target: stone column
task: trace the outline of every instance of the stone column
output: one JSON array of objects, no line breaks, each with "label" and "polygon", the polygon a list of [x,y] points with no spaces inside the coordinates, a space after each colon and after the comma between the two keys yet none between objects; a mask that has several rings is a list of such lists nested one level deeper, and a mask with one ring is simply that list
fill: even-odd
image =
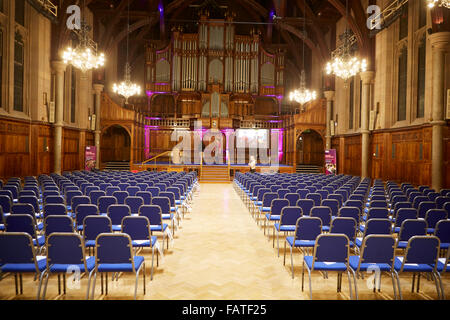
[{"label": "stone column", "polygon": [[446,124],[445,119],[445,111],[444,100],[445,92],[444,88],[445,76],[445,54],[450,48],[450,32],[439,32],[428,36],[432,47],[432,119],[431,123],[432,127],[432,188],[438,192],[442,189],[444,181],[443,160],[443,151],[444,147],[443,134],[443,128]]},{"label": "stone column", "polygon": [[52,61],[52,67],[56,74],[55,97],[55,112],[54,135],[54,167],[53,169],[54,173],[61,174],[62,143],[63,114],[64,110],[64,72],[67,66],[61,61]]},{"label": "stone column", "polygon": [[[77,109],[78,124],[80,129],[90,129],[90,125],[88,117],[88,109],[91,104],[92,99],[91,80],[88,74],[89,71],[83,72],[79,71],[79,81],[77,89],[78,102]],[[76,70],[74,67],[72,73]]]},{"label": "stone column", "polygon": [[326,142],[326,149],[331,149],[331,128],[332,108],[332,104],[334,97],[335,92],[333,91],[325,91],[324,94],[327,101],[326,114],[326,136],[325,134]]},{"label": "stone column", "polygon": [[370,135],[369,126],[369,121],[370,99],[370,87],[372,84],[375,73],[372,71],[368,71],[362,72],[360,74],[362,81],[361,114],[361,127],[362,141],[361,148],[362,152],[361,157],[361,177],[366,178],[370,176],[369,171],[369,153],[370,155],[369,146],[369,133]]},{"label": "stone column", "polygon": [[101,129],[100,125],[101,111],[101,93],[105,85],[101,84],[93,84],[93,89],[95,93],[95,113],[96,117],[95,132],[95,145],[97,150],[97,154],[96,169],[100,169],[100,145]]}]

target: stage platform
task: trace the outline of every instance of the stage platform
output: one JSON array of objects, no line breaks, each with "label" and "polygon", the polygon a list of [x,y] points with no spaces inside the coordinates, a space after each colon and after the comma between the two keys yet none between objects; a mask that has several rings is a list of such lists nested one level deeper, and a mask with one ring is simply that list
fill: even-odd
[{"label": "stage platform", "polygon": [[[166,162],[154,162],[145,164],[139,163],[131,164],[130,169],[140,171],[150,170],[165,171],[197,171],[200,176],[204,168],[223,168],[224,170],[229,167],[229,172],[230,180],[232,180],[234,176],[235,172],[240,172],[244,173],[250,171],[248,164],[214,164],[210,165],[206,164],[184,164],[180,165]],[[279,164],[277,172],[282,173],[295,173],[295,169],[294,166],[289,165]],[[269,165],[256,165],[256,172],[269,172],[275,169]]]}]

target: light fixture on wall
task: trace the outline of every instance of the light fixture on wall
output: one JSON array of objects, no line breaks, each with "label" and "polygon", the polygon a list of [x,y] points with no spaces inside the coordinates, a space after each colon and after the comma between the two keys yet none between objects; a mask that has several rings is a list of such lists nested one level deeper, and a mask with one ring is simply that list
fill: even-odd
[{"label": "light fixture on wall", "polygon": [[436,6],[449,8],[450,10],[450,0],[427,0],[427,4],[429,8],[432,8]]},{"label": "light fixture on wall", "polygon": [[352,48],[357,39],[348,28],[348,0],[346,0],[346,29],[344,33],[340,37],[341,42],[342,40],[342,45],[332,52],[332,60],[326,64],[326,74],[333,74],[341,78],[346,82],[350,78],[361,72],[366,71],[367,67],[367,63],[365,59],[359,59],[357,56],[353,55]]},{"label": "light fixture on wall", "polygon": [[135,95],[139,95],[141,91],[140,87],[136,84],[131,82],[131,68],[128,61],[129,43],[129,0],[128,3],[127,26],[127,44],[126,59],[124,79],[121,83],[113,85],[113,92],[119,94],[125,98],[125,104],[128,104],[128,98]]},{"label": "light fixture on wall", "polygon": [[[63,60],[65,64],[70,64],[79,69],[84,73],[89,70],[98,68],[104,66],[105,58],[103,53],[98,53],[97,49],[97,43],[90,38],[89,34],[91,27],[85,22],[87,21],[82,21],[79,30],[75,29],[73,30],[76,35],[78,39],[78,43],[75,48],[69,47],[63,52]],[[83,8],[86,12],[86,7],[85,2]]]},{"label": "light fixture on wall", "polygon": [[[302,56],[303,68],[301,72],[300,79],[300,85],[299,89],[295,89],[295,90],[290,92],[289,97],[290,101],[295,101],[302,106],[307,103],[316,99],[316,92],[313,90],[306,89],[305,59],[305,40],[302,40],[302,48],[303,52]],[[304,25],[303,26],[303,33],[305,38],[307,37],[306,30],[306,18],[305,9],[304,7],[303,12],[304,17],[303,18]],[[306,1],[305,4],[306,7]]]}]

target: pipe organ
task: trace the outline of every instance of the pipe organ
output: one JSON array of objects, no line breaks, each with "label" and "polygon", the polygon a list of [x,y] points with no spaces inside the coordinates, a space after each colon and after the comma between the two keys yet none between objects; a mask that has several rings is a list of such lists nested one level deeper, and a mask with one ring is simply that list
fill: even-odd
[{"label": "pipe organ", "polygon": [[[269,52],[263,48],[259,33],[253,30],[248,35],[236,34],[236,26],[233,22],[234,14],[226,13],[224,20],[210,19],[208,12],[204,11],[200,13],[197,33],[184,33],[182,27],[176,27],[172,31],[170,44],[163,48],[157,48],[155,43],[148,42],[145,47],[146,54],[145,69],[145,88],[149,100],[148,107],[152,115],[152,104],[157,95],[174,95],[175,112],[174,117],[180,116],[185,117],[218,118],[220,127],[231,126],[233,118],[242,118],[258,114],[258,99],[263,98],[273,100],[274,110],[263,114],[276,114],[284,94],[284,51]],[[222,118],[228,118],[229,122]]]}]

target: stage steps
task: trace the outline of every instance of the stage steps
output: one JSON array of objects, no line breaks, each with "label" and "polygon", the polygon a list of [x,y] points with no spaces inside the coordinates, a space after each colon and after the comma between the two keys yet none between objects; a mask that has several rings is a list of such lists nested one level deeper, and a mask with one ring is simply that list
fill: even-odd
[{"label": "stage steps", "polygon": [[110,162],[106,162],[104,165],[104,170],[119,170],[124,171],[122,170],[129,171],[130,169],[130,164],[129,162],[121,161],[114,161]]},{"label": "stage steps", "polygon": [[200,182],[211,183],[230,183],[230,179],[228,170],[228,166],[207,166],[203,165],[201,174],[200,179],[199,177]]},{"label": "stage steps", "polygon": [[320,166],[312,165],[308,165],[299,164],[296,168],[296,173],[322,173],[322,169],[324,169]]}]

